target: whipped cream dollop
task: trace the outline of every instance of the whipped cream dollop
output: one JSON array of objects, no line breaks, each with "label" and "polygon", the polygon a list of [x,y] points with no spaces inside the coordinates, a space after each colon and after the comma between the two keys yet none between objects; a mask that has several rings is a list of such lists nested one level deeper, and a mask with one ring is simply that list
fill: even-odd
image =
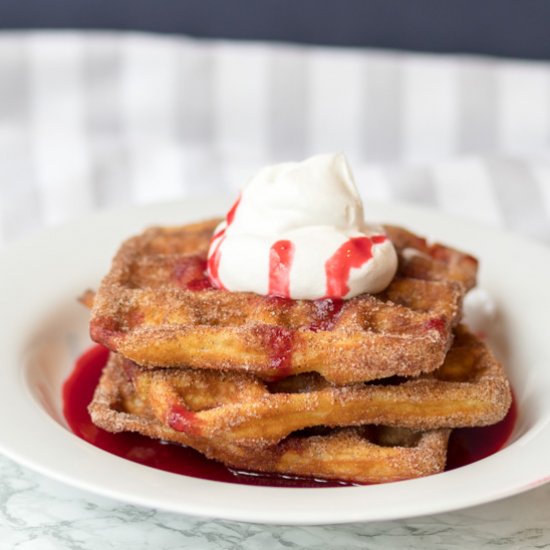
[{"label": "whipped cream dollop", "polygon": [[394,277],[397,267],[397,255],[391,242],[380,227],[365,223],[362,204],[349,166],[343,154],[316,155],[300,163],[290,162],[264,167],[246,185],[225,219],[217,228],[212,239],[208,256],[208,275],[215,286],[232,291],[246,291],[295,299],[350,298],[363,293],[376,293],[385,289]]}]

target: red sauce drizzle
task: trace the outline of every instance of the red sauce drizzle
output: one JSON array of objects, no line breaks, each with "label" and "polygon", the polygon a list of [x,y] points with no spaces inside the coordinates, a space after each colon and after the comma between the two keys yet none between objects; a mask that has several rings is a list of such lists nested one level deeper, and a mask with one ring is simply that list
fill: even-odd
[{"label": "red sauce drizzle", "polygon": [[282,378],[288,375],[291,368],[291,364],[293,347],[294,331],[285,327],[269,326],[265,333],[268,348],[270,353],[270,367],[278,372],[277,378]]},{"label": "red sauce drizzle", "polygon": [[[264,324],[256,327],[256,331],[260,338],[260,345],[267,350],[270,369],[278,372],[273,376],[273,380],[278,380],[290,374],[294,342],[295,330],[290,328],[273,325]],[[292,306],[293,300],[284,297],[273,295],[265,297],[267,303],[271,305],[278,313],[284,316]]]},{"label": "red sauce drizzle", "polygon": [[214,288],[208,277],[206,272],[207,266],[207,262],[203,257],[197,256],[189,256],[180,259],[174,266],[172,274],[174,282],[182,288],[194,291],[209,290]]},{"label": "red sauce drizzle", "polygon": [[315,312],[315,318],[308,328],[314,332],[331,330],[334,326],[337,319],[344,305],[344,301],[340,299],[333,299],[327,298],[327,299],[314,300]]},{"label": "red sauce drizzle", "polygon": [[[126,432],[114,434],[97,427],[92,422],[87,409],[108,358],[109,351],[101,346],[94,346],[82,355],[77,361],[73,371],[63,386],[63,411],[69,427],[76,435],[95,446],[112,454],[143,465],[178,474],[215,481],[264,486],[309,488],[314,487],[331,487],[351,485],[345,482],[319,480],[299,477],[258,474],[233,470],[215,461],[209,460],[191,448],[160,442],[135,433]],[[449,445],[447,470],[457,468],[487,457],[502,448],[511,435],[517,416],[517,408],[515,400],[506,417],[499,423],[488,427],[453,430]]]},{"label": "red sauce drizzle", "polygon": [[434,329],[438,331],[441,335],[446,336],[446,322],[444,318],[435,318],[428,320],[424,325],[425,330],[430,330]]},{"label": "red sauce drizzle", "polygon": [[219,277],[219,268],[221,260],[221,245],[225,239],[225,235],[223,233],[215,245],[214,249],[208,260],[208,275],[213,285],[218,288],[225,289]]},{"label": "red sauce drizzle", "polygon": [[217,289],[212,284],[209,278],[205,275],[203,278],[190,281],[187,285],[187,289],[191,291],[195,291],[212,290]]},{"label": "red sauce drizzle", "polygon": [[269,279],[268,294],[281,297],[290,298],[290,272],[294,255],[295,248],[293,243],[288,240],[280,240],[272,244],[269,255]]},{"label": "red sauce drizzle", "polygon": [[372,258],[372,249],[374,245],[384,243],[388,238],[384,235],[375,235],[371,237],[358,237],[350,239],[340,246],[336,252],[327,260],[325,267],[327,282],[327,289],[326,296],[330,298],[343,298],[349,291],[348,283],[350,272],[352,268],[359,268]]},{"label": "red sauce drizzle", "polygon": [[175,404],[170,407],[166,420],[169,426],[176,431],[192,434],[198,434],[200,430],[197,424],[197,418],[194,412],[179,404]]},{"label": "red sauce drizzle", "polygon": [[239,196],[233,205],[228,212],[226,216],[227,227],[228,226],[229,226],[233,223],[236,212],[241,200],[241,196]]},{"label": "red sauce drizzle", "polygon": [[241,200],[241,196],[239,196],[226,215],[226,226],[214,234],[211,240],[211,244],[218,239],[213,251],[207,262],[207,272],[213,286],[221,289],[225,289],[219,277],[219,268],[221,260],[221,246],[225,238],[225,233],[227,229],[233,222],[239,205]]}]

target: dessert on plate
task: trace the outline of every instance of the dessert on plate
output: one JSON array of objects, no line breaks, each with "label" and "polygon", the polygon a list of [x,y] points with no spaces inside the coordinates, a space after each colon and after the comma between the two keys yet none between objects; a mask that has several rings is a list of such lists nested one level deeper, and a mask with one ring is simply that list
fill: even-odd
[{"label": "dessert on plate", "polygon": [[95,295],[87,294],[86,301],[92,309],[91,337],[112,352],[89,408],[93,423],[111,432],[134,431],[161,440],[186,445],[235,469],[370,483],[412,478],[440,472],[445,466],[448,437],[452,428],[490,425],[504,418],[511,404],[511,391],[504,371],[484,342],[461,324],[463,297],[476,284],[477,262],[472,256],[443,245],[431,243],[400,227],[367,225],[350,170],[343,155],[320,155],[299,163],[288,163],[264,168],[249,182],[224,220],[210,220],[180,227],[150,229],[124,243]]}]

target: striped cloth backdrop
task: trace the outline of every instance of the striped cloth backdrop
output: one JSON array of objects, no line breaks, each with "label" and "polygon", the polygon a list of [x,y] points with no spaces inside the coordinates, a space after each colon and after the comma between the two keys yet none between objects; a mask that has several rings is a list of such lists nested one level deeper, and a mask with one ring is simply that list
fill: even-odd
[{"label": "striped cloth backdrop", "polygon": [[265,44],[198,40],[137,34],[61,32],[5,33],[0,34],[0,242],[8,242],[44,225],[63,222],[99,208],[237,190],[260,165],[285,160],[298,160],[319,152],[345,151],[351,163],[364,199],[413,202],[516,231],[550,243],[550,63]]}]

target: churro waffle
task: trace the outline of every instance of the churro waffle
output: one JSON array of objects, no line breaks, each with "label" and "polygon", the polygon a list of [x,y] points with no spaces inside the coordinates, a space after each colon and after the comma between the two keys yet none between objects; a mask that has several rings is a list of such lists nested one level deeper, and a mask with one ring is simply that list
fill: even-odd
[{"label": "churro waffle", "polygon": [[403,276],[434,280],[453,280],[462,283],[466,290],[473,288],[476,282],[478,263],[474,257],[438,243],[429,244],[426,240],[403,228],[389,225],[384,225],[385,231],[399,253],[400,259],[400,271]]},{"label": "churro waffle", "polygon": [[318,426],[341,427],[371,424],[423,430],[490,425],[505,417],[511,401],[510,388],[504,371],[485,345],[463,327],[458,327],[454,343],[443,365],[433,373],[414,379],[397,380],[390,384],[371,383],[337,387],[329,384],[319,376],[312,373],[289,377],[269,385],[252,375],[238,372],[222,372],[200,369],[144,369],[119,356],[112,356],[113,368],[125,371],[132,385],[130,396],[124,403],[125,410],[142,414],[143,406],[161,423],[174,430],[201,436],[208,440],[257,447],[273,445],[295,431]]},{"label": "churro waffle", "polygon": [[250,293],[233,293],[212,289],[204,273],[209,240],[217,220],[175,228],[155,228],[127,241],[116,256],[110,273],[104,280],[94,300],[91,325],[91,338],[145,367],[188,367],[249,372],[267,381],[313,370],[334,384],[348,384],[397,375],[412,376],[433,371],[441,365],[452,342],[452,330],[460,318],[461,300],[465,290],[474,284],[477,262],[471,257],[440,245],[430,246],[423,240],[401,229],[389,228],[390,236],[396,245],[400,258],[399,274],[384,292],[375,296],[365,294],[343,302],[328,300],[304,301],[261,296]]},{"label": "churro waffle", "polygon": [[363,221],[363,209],[348,166],[343,155],[322,155],[300,162],[263,168],[247,185],[224,219],[170,228],[152,228],[123,243],[97,293],[85,292],[80,301],[92,309],[90,336],[111,351],[89,409],[94,424],[111,432],[131,431],[160,440],[186,445],[234,469],[368,483],[407,479],[441,472],[445,466],[450,429],[494,424],[504,418],[511,404],[511,390],[503,370],[484,343],[460,324],[463,296],[476,285],[477,259],[441,244],[434,244],[398,226],[385,226],[384,231]]},{"label": "churro waffle", "polygon": [[[111,432],[134,431],[150,437],[193,447],[208,457],[234,468],[251,471],[299,475],[364,483],[374,483],[406,479],[428,475],[442,471],[444,467],[449,430],[434,430],[426,432],[417,432],[403,428],[365,426],[361,427],[326,430],[316,434],[294,433],[276,445],[260,445],[254,448],[237,444],[222,435],[210,439],[194,430],[178,431],[158,421],[150,407],[134,390],[134,385],[120,366],[120,359],[113,355],[104,372],[89,409],[95,424]],[[220,391],[226,398],[236,400],[239,396],[229,391]],[[199,400],[213,398],[207,394],[202,398],[197,394]]]}]

